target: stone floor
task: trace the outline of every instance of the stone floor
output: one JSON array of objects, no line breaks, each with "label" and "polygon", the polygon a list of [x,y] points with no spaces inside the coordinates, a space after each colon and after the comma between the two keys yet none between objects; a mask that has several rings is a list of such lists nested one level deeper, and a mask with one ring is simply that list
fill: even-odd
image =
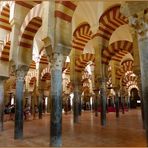
[{"label": "stone floor", "polygon": [[[100,117],[95,117],[93,112],[86,111],[88,112],[83,112],[79,124],[73,124],[72,116],[73,115],[69,113],[68,115],[63,114],[63,146],[66,147],[145,147],[146,145],[145,131],[142,128],[141,111],[136,109],[137,110],[131,110],[122,115],[120,112],[120,118],[117,119],[115,116],[115,113],[107,113],[107,127],[101,127],[100,122]],[[0,147],[8,147],[6,146],[13,147],[49,147],[49,115],[44,115],[43,119],[41,120],[38,119],[24,122],[24,140],[14,140],[14,121],[8,121],[4,122],[4,131],[0,133]]]}]

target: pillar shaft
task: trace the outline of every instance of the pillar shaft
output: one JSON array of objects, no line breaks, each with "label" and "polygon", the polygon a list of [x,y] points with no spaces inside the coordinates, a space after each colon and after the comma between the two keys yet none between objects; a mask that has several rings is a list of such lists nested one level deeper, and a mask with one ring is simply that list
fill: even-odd
[{"label": "pillar shaft", "polygon": [[101,105],[101,125],[104,126],[106,125],[106,82],[105,78],[102,78],[98,81],[100,81],[100,91]]},{"label": "pillar shaft", "polygon": [[51,107],[51,101],[50,97],[48,97],[47,104],[47,113],[50,113]]},{"label": "pillar shaft", "polygon": [[141,68],[141,72],[142,88],[142,93],[144,109],[144,118],[145,128],[148,133],[148,69],[147,71],[148,67],[148,61],[147,57],[148,53],[148,38],[144,38],[146,39],[139,40],[140,54]]},{"label": "pillar shaft", "polygon": [[39,102],[38,106],[39,112],[39,119],[42,119],[43,105],[43,99],[44,95],[43,97],[43,91],[38,91],[40,92],[39,96],[38,100],[39,98],[38,104]]},{"label": "pillar shaft", "polygon": [[74,123],[78,123],[79,122],[80,108],[80,104],[81,100],[80,102],[81,98],[81,93],[77,84],[75,84],[74,91],[73,107],[73,111]]},{"label": "pillar shaft", "polygon": [[4,80],[0,80],[0,131],[3,131],[3,124],[4,110],[4,88],[3,84]]},{"label": "pillar shaft", "polygon": [[98,94],[99,96],[99,88],[98,90],[94,90],[94,94],[95,92],[94,97],[94,107],[95,115],[97,118],[98,114],[99,100],[98,101],[99,97]]},{"label": "pillar shaft", "polygon": [[54,53],[52,58],[51,73],[51,106],[50,126],[50,146],[54,147],[58,147],[62,145],[62,66],[63,58],[62,54],[56,53]]},{"label": "pillar shaft", "polygon": [[119,93],[117,89],[115,89],[115,102],[116,114],[117,119],[119,116],[119,97],[118,93]]},{"label": "pillar shaft", "polygon": [[14,138],[17,139],[22,139],[23,137],[23,96],[24,82],[24,78],[26,74],[28,69],[26,68],[28,67],[23,67],[25,68],[21,68],[16,71],[16,101],[15,116],[15,123]]}]

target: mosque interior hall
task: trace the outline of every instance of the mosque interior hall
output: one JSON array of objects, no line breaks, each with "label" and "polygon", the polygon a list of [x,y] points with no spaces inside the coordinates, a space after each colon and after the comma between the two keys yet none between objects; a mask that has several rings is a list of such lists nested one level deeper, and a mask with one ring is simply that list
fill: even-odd
[{"label": "mosque interior hall", "polygon": [[148,1],[134,0],[57,0],[42,1],[22,0],[18,1],[13,0],[9,1],[0,1],[0,147],[99,147],[144,147],[148,146]]}]

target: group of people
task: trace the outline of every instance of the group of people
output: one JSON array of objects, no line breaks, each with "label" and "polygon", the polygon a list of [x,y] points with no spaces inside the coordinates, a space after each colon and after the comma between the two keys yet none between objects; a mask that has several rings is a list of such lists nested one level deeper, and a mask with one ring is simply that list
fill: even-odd
[{"label": "group of people", "polygon": [[[4,114],[10,115],[9,118],[9,120],[14,120],[15,108],[15,104],[11,104],[11,102],[8,102],[5,106],[4,110]],[[23,110],[24,119],[27,120],[30,115],[31,117],[32,111],[32,109],[30,104],[27,98],[25,101],[25,102]],[[35,114],[39,113],[38,112],[38,106],[36,105],[35,104],[34,109]]]}]

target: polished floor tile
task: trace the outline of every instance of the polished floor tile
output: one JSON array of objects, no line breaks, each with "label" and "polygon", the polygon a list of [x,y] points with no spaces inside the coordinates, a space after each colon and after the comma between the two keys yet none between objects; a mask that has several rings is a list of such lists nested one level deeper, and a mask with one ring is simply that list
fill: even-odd
[{"label": "polished floor tile", "polygon": [[[73,123],[72,114],[68,113],[67,115],[63,114],[63,123],[62,132],[63,136],[62,138],[64,147],[142,147],[146,146],[145,132],[142,127],[141,112],[137,109],[135,110],[131,110],[122,115],[120,112],[120,116],[118,119],[115,117],[115,113],[107,113],[107,124],[105,128],[100,125],[100,116],[95,117],[93,112],[87,111],[88,112],[83,112],[80,118],[80,122],[76,124]],[[39,119],[24,121],[24,140],[14,140],[14,121],[8,121],[4,122],[4,131],[0,133],[0,146],[3,147],[9,146],[18,147],[49,147],[49,136],[50,128],[49,130],[50,125],[49,121],[50,119],[50,115],[46,113],[40,121]]]}]

